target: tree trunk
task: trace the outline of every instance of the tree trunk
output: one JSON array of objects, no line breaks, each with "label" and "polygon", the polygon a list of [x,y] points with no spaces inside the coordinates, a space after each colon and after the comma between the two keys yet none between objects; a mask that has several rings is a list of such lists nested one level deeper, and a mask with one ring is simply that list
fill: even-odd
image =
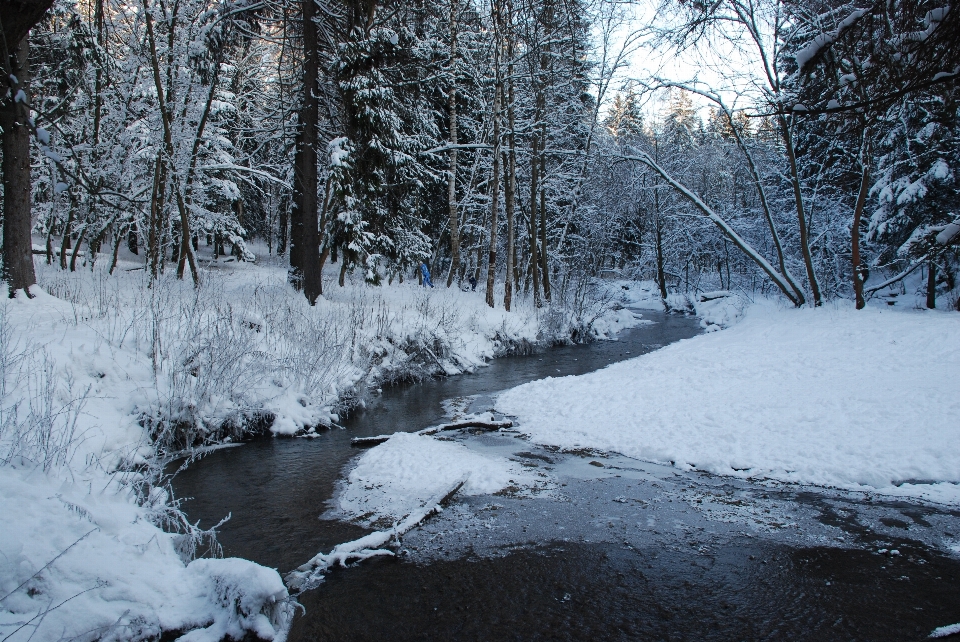
[{"label": "tree trunk", "polygon": [[296,140],[296,162],[294,170],[294,195],[291,215],[292,223],[290,256],[294,273],[298,274],[303,293],[313,306],[321,293],[321,280],[319,260],[318,199],[317,195],[318,181],[317,148],[319,51],[315,21],[316,7],[314,0],[302,0],[303,34],[303,101],[299,116],[299,127]]},{"label": "tree trunk", "polygon": [[809,282],[814,301],[815,308],[822,305],[822,299],[812,260],[812,255],[810,249],[804,203],[802,196],[799,172],[791,133],[785,116],[780,115],[778,120],[790,165],[791,176],[798,219],[800,243]]},{"label": "tree trunk", "polygon": [[288,214],[287,205],[284,197],[280,203],[278,220],[277,239],[277,245],[276,256],[282,256],[287,252],[288,228]]},{"label": "tree trunk", "polygon": [[[17,44],[28,37],[28,31],[41,20],[46,12],[53,4],[53,0],[4,0],[0,5],[0,28],[2,28],[2,39],[6,44],[1,46],[15,48]],[[12,70],[13,74],[20,78],[16,72]],[[9,53],[13,54],[12,48]]]},{"label": "tree trunk", "polygon": [[[82,225],[76,244],[71,255],[70,265],[69,267],[71,272],[74,272],[76,268],[76,263],[77,257],[83,242],[89,229],[90,223]],[[88,253],[91,247],[88,244]]]},{"label": "tree trunk", "polygon": [[123,229],[119,229],[116,234],[109,271],[108,273],[112,275],[116,268],[118,262],[119,248],[122,241],[126,233]]},{"label": "tree trunk", "polygon": [[456,195],[457,161],[458,155],[456,147],[458,140],[456,97],[457,25],[457,0],[450,0],[450,35],[451,39],[450,52],[450,87],[448,91],[448,113],[450,133],[449,137],[451,148],[449,155],[448,186],[448,210],[450,237],[451,265],[447,280],[447,288],[451,286],[456,276],[460,271],[460,236],[458,210]]},{"label": "tree trunk", "polygon": [[71,247],[72,225],[74,220],[75,206],[74,200],[71,196],[70,202],[67,221],[66,221],[61,242],[60,255],[60,266],[61,270],[67,270],[67,252]]},{"label": "tree trunk", "polygon": [[[144,15],[151,55],[152,69],[163,129],[164,143],[167,159],[160,164],[165,170],[167,162],[172,162],[174,155],[172,114],[168,102],[164,97],[163,86],[160,70],[160,61],[157,51],[152,19],[147,0],[143,0]],[[174,183],[170,189],[174,193],[180,217],[181,229],[181,241],[180,256],[188,260],[194,284],[199,287],[199,275],[191,247],[185,239],[189,239],[190,234],[189,215],[183,193],[176,185],[176,174],[174,173]],[[181,258],[178,266],[177,277],[182,279],[184,275],[184,262]],[[173,70],[168,69],[168,92],[172,91],[172,81],[169,77]],[[171,23],[168,39],[172,40],[174,27]],[[161,191],[166,180],[162,180],[160,187]]]},{"label": "tree trunk", "polygon": [[0,126],[2,126],[4,207],[3,232],[3,278],[7,283],[11,297],[22,288],[29,297],[29,287],[36,283],[32,251],[32,243],[30,151],[30,134],[26,121],[28,110],[26,103],[12,100],[21,89],[25,95],[29,88],[29,35],[24,35],[5,66],[19,81],[11,87],[10,96],[5,99],[0,112]]},{"label": "tree trunk", "polygon": [[154,179],[151,200],[151,208],[147,250],[147,255],[151,279],[158,276],[161,256],[160,243],[163,228],[162,219],[165,180],[165,165],[162,158],[158,155],[155,166]]},{"label": "tree trunk", "polygon": [[664,258],[662,246],[662,220],[658,213],[656,217],[655,228],[656,254],[657,274],[657,281],[662,299],[666,304],[667,292],[665,280],[664,262]]},{"label": "tree trunk", "polygon": [[514,282],[516,278],[515,269],[515,206],[516,184],[516,167],[514,89],[513,77],[514,69],[513,59],[514,51],[512,28],[513,24],[512,5],[511,0],[507,0],[507,22],[506,26],[507,44],[506,50],[507,60],[507,91],[508,143],[509,147],[505,165],[505,201],[507,236],[504,309],[509,312],[511,308]]},{"label": "tree trunk", "polygon": [[857,310],[865,308],[864,291],[864,271],[861,263],[859,229],[869,187],[870,175],[869,160],[865,153],[861,159],[862,165],[862,174],[860,187],[855,207],[851,231],[853,280],[853,285]]},{"label": "tree trunk", "polygon": [[551,288],[549,271],[546,228],[546,196],[545,191],[546,171],[545,148],[546,142],[545,127],[541,130],[540,145],[540,172],[541,178],[540,195],[540,225],[539,223],[540,241],[541,279],[543,291],[543,299],[547,302],[551,302]]},{"label": "tree trunk", "polygon": [[936,309],[936,264],[934,261],[930,261],[928,265],[926,301],[926,307],[929,309]]},{"label": "tree trunk", "polygon": [[300,108],[293,181],[293,206],[290,213],[290,252],[291,280],[294,286],[302,289],[311,305],[315,304],[321,292],[320,273],[320,261],[319,204],[317,196],[317,127],[319,51],[317,39],[317,26],[314,20],[317,10],[315,0],[303,0],[301,4],[303,15],[303,102]]},{"label": "tree trunk", "polygon": [[529,228],[530,269],[535,307],[542,307],[540,288],[539,260],[537,246],[537,222],[538,210],[537,206],[538,198],[539,165],[537,161],[538,147],[538,138],[534,133],[531,137],[531,182]]},{"label": "tree trunk", "polygon": [[[493,163],[490,192],[491,197],[490,206],[491,215],[489,252],[486,291],[486,302],[489,307],[495,308],[494,293],[498,228],[498,210],[500,170],[500,119],[502,80],[498,79],[494,92],[493,115]],[[500,64],[495,54],[495,65]],[[499,46],[499,42],[495,46],[495,51]]]}]

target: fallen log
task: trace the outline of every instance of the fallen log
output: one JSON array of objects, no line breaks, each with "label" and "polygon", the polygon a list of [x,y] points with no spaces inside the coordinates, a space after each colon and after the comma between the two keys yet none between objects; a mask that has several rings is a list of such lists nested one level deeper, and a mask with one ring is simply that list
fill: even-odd
[{"label": "fallen log", "polygon": [[339,544],[328,554],[318,553],[315,557],[288,574],[284,579],[286,584],[290,590],[300,592],[315,588],[323,579],[323,575],[336,564],[345,567],[349,561],[360,561],[379,556],[395,556],[393,551],[383,547],[393,542],[398,544],[401,536],[419,525],[428,518],[443,511],[442,506],[448,503],[464,485],[467,480],[462,478],[446,492],[435,496],[420,509],[412,513],[392,528],[384,531],[376,531],[358,539]]},{"label": "fallen log", "polygon": [[512,420],[484,420],[476,418],[469,418],[460,421],[443,424],[420,431],[416,434],[423,435],[433,435],[439,432],[471,428],[480,429],[486,431],[496,431],[505,428],[509,428],[513,426]]},{"label": "fallen log", "polygon": [[369,448],[383,443],[390,439],[391,435],[379,435],[381,436],[365,437],[357,437],[351,439],[351,447],[360,448]]}]

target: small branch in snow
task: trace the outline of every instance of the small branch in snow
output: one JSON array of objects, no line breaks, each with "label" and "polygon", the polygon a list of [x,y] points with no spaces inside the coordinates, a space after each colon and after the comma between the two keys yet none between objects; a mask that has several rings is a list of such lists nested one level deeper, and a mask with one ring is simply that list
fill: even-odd
[{"label": "small branch in snow", "polygon": [[316,587],[322,580],[325,573],[336,564],[345,567],[350,561],[359,561],[378,556],[394,556],[394,552],[383,547],[393,542],[399,542],[400,537],[414,528],[431,516],[442,512],[442,506],[449,502],[466,483],[466,479],[461,479],[448,491],[427,502],[422,508],[412,513],[391,529],[383,531],[376,531],[358,539],[337,545],[329,554],[320,553],[285,577],[285,582],[292,591],[302,592]]},{"label": "small branch in snow", "polygon": [[[475,417],[469,417],[462,420],[431,427],[420,431],[415,434],[422,436],[431,436],[443,431],[448,431],[472,428],[488,431],[495,431],[513,426],[513,422],[509,420],[498,421],[493,419],[486,420]],[[358,448],[367,448],[379,445],[389,440],[393,435],[380,435],[369,437],[358,437],[351,439],[351,446]]]},{"label": "small branch in snow", "polygon": [[0,597],[0,602],[5,600],[21,588],[60,558],[81,541],[95,531],[101,530],[97,527],[92,529],[83,535],[74,542],[68,546],[21,584],[1,598]]},{"label": "small branch in snow", "polygon": [[917,260],[911,265],[903,271],[895,276],[877,285],[864,289],[864,294],[871,294],[884,288],[894,284],[902,280],[914,271],[923,265],[929,257],[929,254],[927,254]]}]

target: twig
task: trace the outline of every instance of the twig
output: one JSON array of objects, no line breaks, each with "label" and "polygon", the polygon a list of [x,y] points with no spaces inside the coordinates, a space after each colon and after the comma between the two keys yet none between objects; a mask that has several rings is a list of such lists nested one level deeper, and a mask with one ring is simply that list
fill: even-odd
[{"label": "twig", "polygon": [[95,527],[82,536],[62,551],[55,557],[37,571],[29,578],[23,582],[17,587],[1,598],[0,597],[0,602],[5,600],[33,579],[40,573],[51,565],[73,547],[93,532],[99,530],[99,527]]}]

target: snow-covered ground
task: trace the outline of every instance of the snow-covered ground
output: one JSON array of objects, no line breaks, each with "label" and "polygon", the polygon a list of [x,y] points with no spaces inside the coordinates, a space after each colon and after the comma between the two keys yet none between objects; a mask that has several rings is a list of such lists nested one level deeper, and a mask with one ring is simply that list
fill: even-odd
[{"label": "snow-covered ground", "polygon": [[960,314],[945,312],[870,308],[858,312],[844,302],[821,309],[786,310],[764,302],[746,309],[743,320],[726,330],[701,335],[588,375],[537,380],[501,394],[496,409],[519,418],[519,427],[536,442],[566,448],[590,448],[727,475],[850,488],[960,505],[960,400],[955,381],[960,372]]},{"label": "snow-covered ground", "polygon": [[165,632],[184,632],[182,640],[216,642],[229,635],[239,639],[249,630],[265,640],[281,639],[294,611],[278,572],[242,559],[189,559],[189,541],[183,536],[163,532],[149,518],[149,510],[133,501],[129,492],[97,476],[61,480],[32,467],[0,466],[0,514],[4,515],[0,538],[0,633],[4,640],[118,640],[155,639]]},{"label": "snow-covered ground", "polygon": [[[160,472],[164,454],[187,449],[195,452],[253,431],[301,435],[337,423],[339,411],[361,402],[367,388],[404,378],[468,371],[501,354],[569,338],[574,331],[603,337],[641,321],[603,299],[585,301],[577,314],[559,306],[538,310],[518,296],[512,313],[486,307],[481,294],[440,287],[428,290],[411,283],[372,287],[357,282],[341,289],[328,281],[326,295],[314,308],[286,285],[283,266],[205,261],[203,285],[198,289],[167,274],[149,288],[138,264],[121,261],[116,274],[106,275],[104,261],[96,268],[69,273],[41,264],[33,298],[0,299],[0,576],[0,640],[93,639],[122,640],[180,633],[187,640],[215,640],[252,633],[263,639],[283,639],[292,609],[279,573],[244,560],[193,559],[211,545],[211,534],[190,525],[169,497]],[[511,468],[479,465],[469,469],[477,493],[518,477]],[[418,454],[445,459],[452,444],[421,438],[437,447]]]}]

